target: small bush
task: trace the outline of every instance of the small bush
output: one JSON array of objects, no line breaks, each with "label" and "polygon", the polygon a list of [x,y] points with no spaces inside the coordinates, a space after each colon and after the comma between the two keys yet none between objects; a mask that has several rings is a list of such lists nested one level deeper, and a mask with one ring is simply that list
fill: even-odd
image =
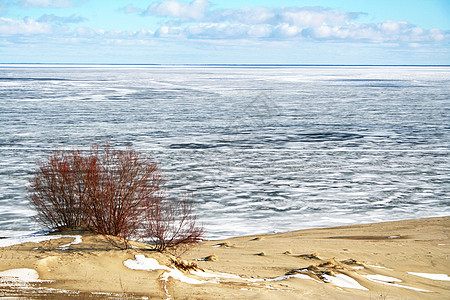
[{"label": "small bush", "polygon": [[146,211],[143,234],[143,238],[151,240],[157,250],[162,251],[175,248],[188,248],[194,244],[198,243],[201,239],[204,233],[203,228],[196,226],[196,217],[192,212],[192,199],[186,196],[181,200],[170,200],[165,197],[161,197],[152,205],[152,209]]},{"label": "small bush", "polygon": [[40,162],[35,175],[30,182],[30,195],[31,203],[37,210],[36,220],[48,228],[54,228],[59,229],[79,227],[85,223],[82,205],[85,201],[86,191],[84,186],[80,184],[83,182],[83,177],[81,164],[83,159],[80,151],[64,152],[56,152],[49,156],[47,162]]},{"label": "small bush", "polygon": [[117,150],[107,144],[101,149],[95,144],[87,153],[79,150],[67,151],[56,151],[45,161],[39,162],[35,175],[31,180],[30,189],[31,203],[37,211],[36,220],[50,229],[71,229],[83,226],[96,233],[120,237],[125,241],[134,238],[140,237],[154,242],[156,250],[162,251],[172,247],[190,246],[200,241],[204,229],[196,225],[196,217],[192,212],[192,201],[187,198],[180,201],[170,200],[162,191],[162,178],[157,164],[141,153],[133,149]]},{"label": "small bush", "polygon": [[82,206],[83,213],[87,226],[97,233],[107,235],[118,236],[124,239],[129,239],[137,235],[147,209],[152,211],[157,195],[160,191],[161,177],[157,165],[148,158],[135,150],[129,149],[122,151],[113,149],[106,145],[102,152],[97,147],[92,149],[85,161],[83,184],[86,188],[86,200]]}]

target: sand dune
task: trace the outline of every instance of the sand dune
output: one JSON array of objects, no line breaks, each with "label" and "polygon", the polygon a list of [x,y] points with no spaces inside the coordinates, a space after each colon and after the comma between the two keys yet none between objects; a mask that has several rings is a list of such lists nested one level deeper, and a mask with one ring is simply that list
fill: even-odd
[{"label": "sand dune", "polygon": [[222,241],[205,241],[201,246],[183,254],[179,260],[173,256],[152,251],[150,246],[132,242],[133,248],[125,250],[114,247],[105,237],[89,234],[81,231],[64,233],[49,239],[42,238],[7,240],[0,240],[0,276],[0,297],[15,296],[59,298],[63,295],[74,297],[123,298],[190,299],[427,299],[450,299],[450,258],[450,217],[436,218],[297,231],[277,234],[239,237]]}]

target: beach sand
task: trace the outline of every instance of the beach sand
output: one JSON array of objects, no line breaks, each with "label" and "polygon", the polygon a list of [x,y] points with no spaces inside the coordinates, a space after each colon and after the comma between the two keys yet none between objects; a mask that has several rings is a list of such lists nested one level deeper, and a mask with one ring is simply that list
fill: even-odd
[{"label": "beach sand", "polygon": [[[103,298],[204,299],[450,299],[450,228],[450,217],[434,218],[306,230],[283,233],[240,237],[219,241],[206,241],[182,255],[179,261],[183,260],[185,265],[197,264],[198,270],[180,271],[173,266],[173,256],[154,252],[146,244],[132,243],[134,248],[123,250],[111,245],[105,237],[81,232],[63,233],[71,237],[57,238],[36,243],[30,242],[0,248],[0,297],[53,298]],[[7,239],[0,239],[0,245],[5,243]]]}]

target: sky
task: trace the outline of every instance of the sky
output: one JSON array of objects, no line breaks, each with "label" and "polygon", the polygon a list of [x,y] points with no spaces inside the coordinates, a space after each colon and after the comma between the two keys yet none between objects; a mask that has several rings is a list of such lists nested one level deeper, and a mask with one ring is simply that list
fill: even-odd
[{"label": "sky", "polygon": [[240,0],[158,0],[0,0],[0,63],[106,63],[129,64],[420,64],[450,64],[450,0]]}]

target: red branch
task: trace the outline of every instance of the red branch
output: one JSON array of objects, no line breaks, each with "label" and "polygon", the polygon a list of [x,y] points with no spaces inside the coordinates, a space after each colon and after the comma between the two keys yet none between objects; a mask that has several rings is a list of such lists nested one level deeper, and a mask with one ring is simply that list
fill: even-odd
[{"label": "red branch", "polygon": [[39,163],[35,176],[31,179],[30,192],[31,203],[38,213],[35,219],[49,228],[60,229],[70,229],[85,226],[95,233],[120,237],[125,241],[138,236],[153,241],[156,250],[160,251],[179,246],[190,246],[199,242],[203,234],[203,228],[196,226],[196,217],[192,211],[193,202],[187,197],[180,201],[171,200],[162,192],[162,178],[157,164],[141,153],[132,149],[116,150],[107,144],[101,149],[95,144],[87,154],[79,150],[67,151],[56,151],[45,161]]}]

